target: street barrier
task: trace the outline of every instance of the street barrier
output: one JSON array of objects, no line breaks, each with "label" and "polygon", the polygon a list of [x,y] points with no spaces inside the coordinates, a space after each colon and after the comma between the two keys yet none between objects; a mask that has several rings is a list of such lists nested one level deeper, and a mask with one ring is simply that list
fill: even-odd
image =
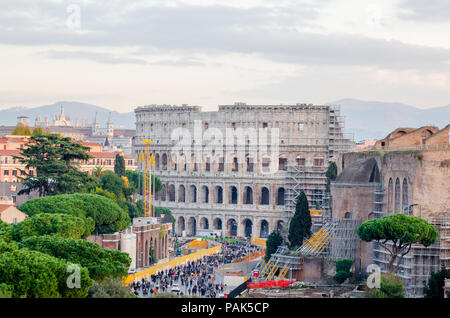
[{"label": "street barrier", "polygon": [[142,279],[142,278],[146,278],[159,272],[164,270],[183,265],[189,262],[195,261],[204,257],[204,256],[211,255],[218,253],[220,253],[222,245],[221,244],[217,245],[217,246],[187,255],[179,257],[163,263],[158,264],[136,273],[128,276],[124,281],[127,285],[131,285],[134,281],[138,281]]}]

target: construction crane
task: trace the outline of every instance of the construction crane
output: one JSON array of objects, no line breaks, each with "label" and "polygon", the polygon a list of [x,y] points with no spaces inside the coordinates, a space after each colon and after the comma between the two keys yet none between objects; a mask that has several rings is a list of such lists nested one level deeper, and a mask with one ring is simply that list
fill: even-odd
[{"label": "construction crane", "polygon": [[150,154],[150,142],[154,141],[151,139],[141,139],[145,144],[145,151],[140,153],[139,158],[139,162],[143,163],[143,193],[144,209],[144,213],[145,217],[150,217],[153,215],[152,206],[152,181],[151,168],[155,163],[154,156]]}]

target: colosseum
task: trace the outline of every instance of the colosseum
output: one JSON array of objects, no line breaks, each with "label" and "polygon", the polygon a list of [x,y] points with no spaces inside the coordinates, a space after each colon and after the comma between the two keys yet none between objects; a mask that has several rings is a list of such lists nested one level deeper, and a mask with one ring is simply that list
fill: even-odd
[{"label": "colosseum", "polygon": [[136,159],[144,149],[143,139],[152,139],[150,146],[155,159],[152,172],[162,180],[163,188],[153,198],[154,205],[169,208],[176,219],[175,232],[181,236],[184,230],[187,235],[195,235],[199,229],[220,230],[223,236],[256,237],[267,237],[272,230],[285,228],[295,209],[295,199],[302,189],[307,194],[311,208],[322,210],[326,185],[325,172],[330,161],[336,160],[339,154],[351,150],[355,144],[344,132],[344,120],[336,106],[321,106],[309,104],[283,105],[248,105],[244,103],[236,103],[232,105],[220,105],[217,111],[203,111],[201,106],[148,105],[136,108],[136,136],[133,142],[133,149]]}]

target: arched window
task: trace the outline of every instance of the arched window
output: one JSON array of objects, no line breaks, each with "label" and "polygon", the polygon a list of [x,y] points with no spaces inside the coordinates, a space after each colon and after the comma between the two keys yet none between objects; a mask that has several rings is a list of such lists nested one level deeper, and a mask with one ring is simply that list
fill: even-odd
[{"label": "arched window", "polygon": [[270,172],[270,168],[271,158],[269,155],[264,155],[262,158],[261,165],[262,163],[262,171],[265,172]]},{"label": "arched window", "polygon": [[397,178],[395,184],[395,211],[393,212],[397,213],[402,212],[401,207],[401,195],[400,182],[399,178]]},{"label": "arched window", "polygon": [[235,186],[231,186],[230,189],[230,198],[229,203],[232,204],[237,204],[238,202],[238,192],[236,187]]},{"label": "arched window", "polygon": [[350,212],[346,212],[344,216],[345,219],[351,219],[352,217],[352,213]]},{"label": "arched window", "polygon": [[164,153],[162,156],[161,160],[162,162],[162,170],[167,170],[167,154]]},{"label": "arched window", "polygon": [[219,204],[223,203],[223,188],[221,186],[217,186],[216,189],[216,203],[220,203]]},{"label": "arched window", "polygon": [[285,205],[285,189],[282,187],[281,186],[278,190],[277,197],[277,205]]},{"label": "arched window", "polygon": [[269,191],[267,187],[262,187],[261,190],[261,205],[269,205]]},{"label": "arched window", "polygon": [[163,183],[162,188],[160,192],[160,200],[162,201],[166,201],[166,185],[164,184]]},{"label": "arched window", "polygon": [[389,179],[388,188],[388,194],[387,192],[388,197],[387,208],[387,212],[393,212],[393,182],[392,178]]},{"label": "arched window", "polygon": [[202,203],[209,203],[209,190],[207,186],[203,186],[202,189]]},{"label": "arched window", "polygon": [[267,238],[269,234],[269,225],[267,221],[266,220],[262,220],[261,222],[260,233],[260,237],[263,238]]},{"label": "arched window", "polygon": [[160,156],[161,155],[157,154],[155,156],[155,168],[156,170],[160,170]]},{"label": "arched window", "polygon": [[178,191],[178,202],[185,202],[185,189],[184,185],[180,185]]},{"label": "arched window", "polygon": [[244,198],[245,198],[244,204],[253,204],[253,192],[252,188],[247,186],[246,188],[245,186],[245,194]]},{"label": "arched window", "polygon": [[169,202],[175,202],[175,186],[176,185],[173,184],[169,185]]},{"label": "arched window", "polygon": [[196,203],[197,201],[197,189],[195,185],[191,185],[190,188],[190,202],[192,203]]},{"label": "arched window", "polygon": [[288,160],[286,155],[281,155],[279,158],[279,170],[282,171],[286,171],[287,169]]},{"label": "arched window", "polygon": [[[403,211],[408,208],[409,203],[408,200],[408,182],[406,178],[404,178],[403,183],[403,187],[402,191],[403,195],[402,197],[403,205]],[[408,211],[407,211],[408,213],[410,212]]]}]

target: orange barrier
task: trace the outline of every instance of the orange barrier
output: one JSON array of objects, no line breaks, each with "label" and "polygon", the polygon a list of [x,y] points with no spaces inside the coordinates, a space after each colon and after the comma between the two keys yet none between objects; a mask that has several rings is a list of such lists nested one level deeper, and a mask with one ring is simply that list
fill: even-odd
[{"label": "orange barrier", "polygon": [[266,288],[279,287],[277,288],[283,287],[287,287],[295,281],[281,280],[269,280],[271,281],[259,282],[255,283],[247,282],[247,288],[250,289]]},{"label": "orange barrier", "polygon": [[251,244],[254,245],[258,245],[262,247],[262,248],[266,248],[266,239],[260,238],[252,238],[251,240]]}]

